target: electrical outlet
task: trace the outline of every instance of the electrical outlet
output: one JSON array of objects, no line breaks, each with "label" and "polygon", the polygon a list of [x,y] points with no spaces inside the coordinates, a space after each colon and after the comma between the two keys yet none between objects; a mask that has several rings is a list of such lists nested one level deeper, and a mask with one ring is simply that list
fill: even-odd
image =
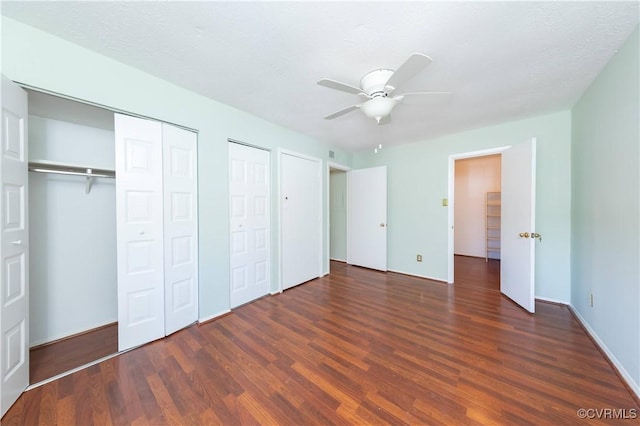
[{"label": "electrical outlet", "polygon": [[594,294],[590,293],[589,302],[590,300],[590,307],[593,307],[594,306],[593,295]]},{"label": "electrical outlet", "polygon": [[420,254],[418,254],[416,258],[417,262],[422,262],[422,255]]}]

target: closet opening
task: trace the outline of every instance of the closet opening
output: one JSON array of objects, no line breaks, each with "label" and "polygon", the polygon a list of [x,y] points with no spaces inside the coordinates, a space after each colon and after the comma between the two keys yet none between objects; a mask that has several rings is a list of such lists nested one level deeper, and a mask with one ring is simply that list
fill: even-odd
[{"label": "closet opening", "polygon": [[29,287],[28,338],[23,350],[29,349],[29,384],[36,384],[165,336],[196,323],[198,319],[198,241],[197,132],[160,121],[132,116],[33,90],[27,90],[28,124],[26,153],[28,161],[28,203],[26,225],[29,242],[26,260],[28,267],[27,281]]},{"label": "closet opening", "polygon": [[500,291],[500,274],[501,176],[501,154],[493,154],[459,159],[455,159],[454,192],[454,268],[455,284]]},{"label": "closet opening", "polygon": [[29,109],[28,134],[29,184],[29,260],[30,384],[36,383],[118,352],[118,326],[116,240],[116,213],[114,115],[111,111],[27,89]]}]

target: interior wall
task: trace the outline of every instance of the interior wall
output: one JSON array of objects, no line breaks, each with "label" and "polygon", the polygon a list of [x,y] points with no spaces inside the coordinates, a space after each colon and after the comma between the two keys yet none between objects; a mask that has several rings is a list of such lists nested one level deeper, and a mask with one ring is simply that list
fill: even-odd
[{"label": "interior wall", "polygon": [[[569,110],[445,136],[431,140],[398,146],[389,146],[375,154],[369,151],[354,154],[353,167],[358,168],[388,165],[388,267],[392,270],[446,281],[448,274],[448,207],[442,206],[442,200],[448,196],[448,179],[449,155],[513,145],[533,137],[537,137],[537,156],[536,219],[538,232],[543,235],[543,242],[536,247],[535,297],[568,303],[570,299],[570,183],[571,118]],[[423,253],[423,262],[416,262],[416,253]]]},{"label": "interior wall", "polygon": [[[199,217],[209,219],[199,221],[199,310],[201,319],[212,318],[229,310],[229,216],[228,162],[227,139],[230,138],[276,152],[279,147],[322,159],[324,171],[330,150],[336,154],[330,161],[349,167],[352,160],[351,154],[296,132],[289,130],[175,85],[37,29],[2,16],[2,73],[12,80],[69,96],[198,130],[198,151]],[[272,266],[279,264],[277,236],[280,232],[278,221],[278,203],[272,203],[271,228]],[[278,177],[277,156],[273,155],[271,162],[272,195],[278,193]],[[271,267],[272,291],[277,291],[278,267]],[[323,265],[328,265],[328,242],[323,241]],[[323,194],[323,216],[328,207],[327,197]],[[326,223],[323,219],[322,236],[327,234]],[[323,170],[323,183],[328,178]]]},{"label": "interior wall", "polygon": [[346,200],[346,172],[338,170],[332,170],[330,174],[330,205],[329,209],[330,213],[330,259],[344,261],[346,262],[347,257],[346,228],[347,219]]},{"label": "interior wall", "polygon": [[[117,321],[116,231],[115,179],[97,179],[88,195],[85,191],[85,181],[83,177],[29,172],[30,282],[30,345],[34,346]],[[114,132],[110,131],[31,115],[29,119],[29,160],[46,160],[60,163],[111,169],[115,167]]]},{"label": "interior wall", "polygon": [[[478,257],[486,257],[485,247],[486,225],[485,215],[486,211],[486,192],[499,192],[501,185],[501,155],[490,155],[475,158],[461,159],[455,161],[454,191],[455,196],[454,227],[454,254]],[[489,257],[500,259],[499,253],[491,252]]]},{"label": "interior wall", "polygon": [[[625,44],[618,51],[572,110],[572,261],[572,305],[612,356],[627,379],[635,382],[634,390],[640,396],[640,155],[640,135],[638,119],[640,115],[639,31],[637,27]],[[593,294],[593,307],[589,301]]]}]

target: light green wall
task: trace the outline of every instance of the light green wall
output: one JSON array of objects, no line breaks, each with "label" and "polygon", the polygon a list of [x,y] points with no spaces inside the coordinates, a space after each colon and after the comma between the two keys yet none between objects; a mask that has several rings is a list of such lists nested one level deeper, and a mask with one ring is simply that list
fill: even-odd
[{"label": "light green wall", "polygon": [[346,223],[347,219],[346,212],[346,172],[340,171],[330,172],[330,208],[329,212],[330,216],[330,258],[338,260],[346,261],[347,257],[346,240]]},{"label": "light green wall", "polygon": [[[570,111],[556,113],[474,130],[413,144],[384,148],[376,155],[372,150],[354,155],[354,168],[388,165],[388,265],[389,269],[446,281],[448,264],[448,207],[442,207],[442,199],[448,196],[448,155],[513,145],[536,136],[537,147],[536,231],[543,235],[543,242],[536,245],[536,270],[535,291],[536,297],[569,303],[570,297],[570,153],[571,130]],[[416,254],[423,254],[423,263],[415,262]]]},{"label": "light green wall", "polygon": [[[329,149],[335,150],[335,158],[330,161],[350,166],[351,155],[305,136],[278,126],[180,87],[56,37],[2,16],[2,73],[12,80],[58,93],[198,130],[199,206],[200,317],[204,318],[229,310],[229,249],[227,137],[272,150],[272,188],[274,197],[277,193],[277,149],[282,148],[321,158],[325,165]],[[273,202],[272,215],[272,289],[276,289],[278,281],[277,237],[279,233],[277,218],[277,203]],[[324,199],[325,212],[328,202]]]},{"label": "light green wall", "polygon": [[[639,206],[640,170],[640,142],[639,31],[637,28],[627,41],[592,84],[572,110],[572,193],[572,304],[586,322],[635,382],[635,391],[640,394],[640,214]],[[593,308],[589,302],[589,294],[593,294]]]}]

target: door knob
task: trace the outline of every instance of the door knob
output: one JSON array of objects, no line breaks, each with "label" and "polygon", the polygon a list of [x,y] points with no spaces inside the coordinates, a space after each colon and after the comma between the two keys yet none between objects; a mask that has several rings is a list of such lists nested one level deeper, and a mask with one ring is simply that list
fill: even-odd
[{"label": "door knob", "polygon": [[533,239],[537,239],[536,238],[541,242],[541,234],[535,232],[531,233],[531,235],[532,240]]},{"label": "door knob", "polygon": [[385,227],[386,226],[385,223],[380,223],[380,227]]},{"label": "door knob", "polygon": [[529,238],[529,236],[530,236],[528,232],[523,232],[525,233],[521,233],[520,232],[519,237],[524,238]]}]

